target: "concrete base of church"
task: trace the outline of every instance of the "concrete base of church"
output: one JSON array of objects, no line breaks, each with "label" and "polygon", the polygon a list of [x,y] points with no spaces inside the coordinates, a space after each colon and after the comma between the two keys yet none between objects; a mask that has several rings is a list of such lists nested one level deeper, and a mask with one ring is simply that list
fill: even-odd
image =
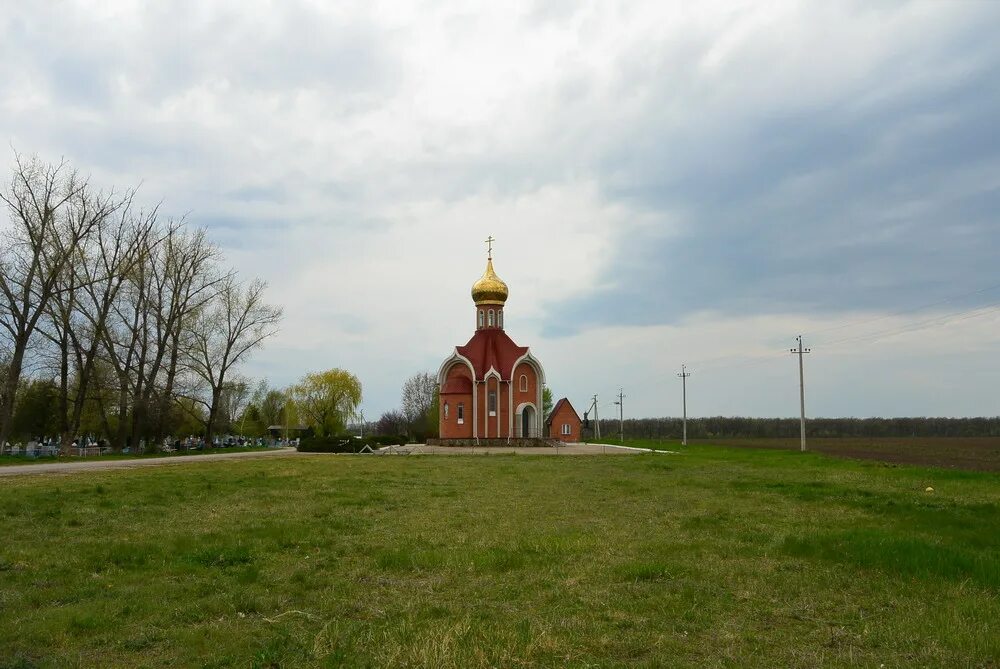
[{"label": "concrete base of church", "polygon": [[542,438],[482,438],[478,439],[427,439],[426,444],[430,446],[469,447],[516,447],[520,448],[533,447],[548,447],[563,446],[558,441]]}]

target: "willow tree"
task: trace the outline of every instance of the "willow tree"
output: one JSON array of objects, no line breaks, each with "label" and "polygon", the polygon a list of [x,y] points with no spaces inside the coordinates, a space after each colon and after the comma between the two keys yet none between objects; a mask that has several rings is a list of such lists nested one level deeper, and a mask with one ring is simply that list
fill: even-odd
[{"label": "willow tree", "polygon": [[357,377],[343,369],[335,368],[322,372],[308,374],[289,389],[289,394],[297,410],[299,418],[319,436],[327,436],[343,431],[348,420],[355,416],[362,400],[362,387]]}]

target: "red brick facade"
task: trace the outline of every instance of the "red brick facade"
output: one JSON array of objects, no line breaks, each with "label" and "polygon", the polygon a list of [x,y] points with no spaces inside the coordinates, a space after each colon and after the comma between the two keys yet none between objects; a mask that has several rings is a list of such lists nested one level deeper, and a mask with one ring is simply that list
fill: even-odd
[{"label": "red brick facade", "polygon": [[[538,415],[540,382],[535,360],[526,359],[516,365],[510,373],[502,373],[492,368],[474,382],[467,362],[453,356],[443,365],[440,401],[440,439],[530,437],[541,437]],[[490,393],[495,394],[492,412]]]},{"label": "red brick facade", "polygon": [[546,422],[549,429],[549,438],[569,443],[576,443],[580,442],[581,420],[567,398],[562,398],[556,404]]}]

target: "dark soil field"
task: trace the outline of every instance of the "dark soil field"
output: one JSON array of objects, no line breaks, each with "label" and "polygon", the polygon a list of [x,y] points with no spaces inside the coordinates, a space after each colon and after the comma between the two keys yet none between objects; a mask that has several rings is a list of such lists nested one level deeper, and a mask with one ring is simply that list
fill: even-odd
[{"label": "dark soil field", "polygon": [[[834,456],[893,463],[922,465],[974,471],[1000,471],[1000,437],[915,437],[911,438],[820,438],[807,440],[807,446],[810,450]],[[770,448],[786,450],[799,450],[799,439],[776,439],[731,439],[689,440],[693,443],[753,448]]]}]

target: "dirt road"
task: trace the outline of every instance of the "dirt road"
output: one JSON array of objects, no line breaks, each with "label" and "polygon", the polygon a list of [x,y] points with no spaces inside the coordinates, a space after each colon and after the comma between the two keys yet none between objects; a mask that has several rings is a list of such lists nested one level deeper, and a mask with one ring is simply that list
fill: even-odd
[{"label": "dirt road", "polygon": [[35,474],[69,473],[93,470],[102,470],[144,467],[246,458],[277,457],[297,454],[294,448],[281,448],[268,450],[199,455],[183,455],[152,458],[144,458],[113,460],[77,460],[69,462],[63,462],[5,466],[0,468],[0,477]]}]

